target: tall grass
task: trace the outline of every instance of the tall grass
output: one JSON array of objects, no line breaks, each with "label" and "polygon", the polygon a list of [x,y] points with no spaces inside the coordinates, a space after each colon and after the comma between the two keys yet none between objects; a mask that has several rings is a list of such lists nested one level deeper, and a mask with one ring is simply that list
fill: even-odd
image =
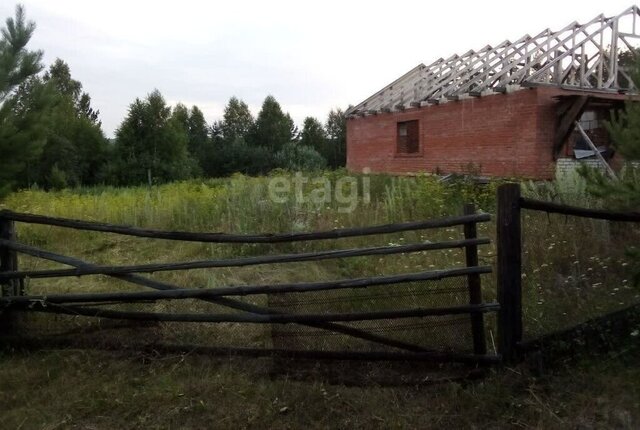
[{"label": "tall grass", "polygon": [[[88,188],[50,192],[26,190],[9,195],[1,205],[17,211],[162,229],[243,233],[306,231],[407,221],[460,214],[464,203],[474,202],[480,211],[495,213],[495,191],[500,182],[479,185],[463,180],[446,183],[433,176],[397,177],[385,175],[357,176],[358,190],[357,202],[352,211],[342,211],[344,206],[334,198],[321,204],[297,200],[292,192],[287,202],[279,203],[269,198],[269,182],[273,177],[252,177],[236,175],[231,178],[180,182],[150,187],[114,188],[108,187]],[[624,249],[639,239],[637,227],[620,227],[602,221],[573,219],[525,211],[524,216],[524,271],[523,275],[525,330],[532,335],[558,329],[640,300],[630,283],[629,262]],[[20,241],[103,264],[125,264],[290,252],[406,243],[462,238],[462,227],[333,241],[272,245],[197,244],[140,239],[32,225],[19,225]],[[244,268],[161,273],[153,276],[180,285],[205,287],[321,280],[392,274],[464,266],[464,256],[459,249],[399,256],[359,258],[269,266],[253,266]],[[525,196],[583,206],[597,206],[601,203],[586,194],[586,183],[576,174],[569,174],[555,182],[523,184]],[[357,309],[369,309],[376,306],[421,306],[463,304],[467,296],[453,293],[449,300],[416,294],[431,285],[415,285],[406,288],[404,297],[373,301],[369,298],[353,299],[343,293],[337,297]],[[98,290],[130,287],[107,278],[97,276],[78,279],[31,281],[28,290],[33,293]],[[480,249],[481,264],[495,265],[495,242]],[[483,278],[483,289],[486,300],[495,300],[495,278],[490,275]],[[314,175],[330,181],[333,193],[338,180],[347,172],[337,171]],[[53,267],[48,263],[25,257],[19,262],[22,268]],[[495,238],[494,222],[478,226],[480,235]],[[317,188],[317,182],[307,181],[302,194],[307,197]],[[197,309],[202,303],[191,301],[184,305]],[[366,179],[369,196],[362,195]],[[267,297],[256,297],[259,303],[266,304]],[[327,297],[326,303],[340,303]],[[279,172],[273,175],[286,176],[291,174]]]}]

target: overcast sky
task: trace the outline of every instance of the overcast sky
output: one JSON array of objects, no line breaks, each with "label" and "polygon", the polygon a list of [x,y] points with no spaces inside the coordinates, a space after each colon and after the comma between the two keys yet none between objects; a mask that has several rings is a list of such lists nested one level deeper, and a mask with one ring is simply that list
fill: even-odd
[{"label": "overcast sky", "polygon": [[[80,80],[100,113],[105,132],[110,138],[126,114],[129,104],[137,97],[143,98],[156,87],[170,103],[196,104],[203,110],[209,123],[220,118],[226,102],[234,95],[246,101],[256,115],[265,96],[272,94],[300,125],[306,116],[315,116],[324,122],[329,109],[356,104],[420,63],[429,63],[439,58],[538,32],[548,27],[556,30],[575,20],[583,23],[600,13],[615,15],[632,5],[628,0],[538,1],[534,2],[492,1],[455,2],[409,1],[257,1],[232,0],[224,2],[111,0],[107,1],[24,0],[27,17],[37,23],[37,30],[28,48],[44,50],[44,62],[47,66],[59,57],[69,64],[74,78]],[[13,16],[15,4],[5,0],[0,5],[0,17]]]}]

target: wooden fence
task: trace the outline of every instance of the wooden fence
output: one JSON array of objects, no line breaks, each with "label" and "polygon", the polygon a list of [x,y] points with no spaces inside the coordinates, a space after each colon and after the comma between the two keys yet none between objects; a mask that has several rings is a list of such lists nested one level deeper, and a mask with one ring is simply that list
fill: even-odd
[{"label": "wooden fence", "polygon": [[[0,299],[0,312],[41,312],[138,321],[275,324],[296,324],[356,338],[383,347],[382,351],[342,351],[244,348],[224,349],[232,353],[252,355],[282,355],[292,357],[372,360],[425,360],[479,363],[495,363],[500,361],[500,354],[487,354],[484,313],[500,311],[502,303],[485,303],[482,298],[481,275],[492,272],[492,267],[478,265],[478,246],[490,244],[489,238],[478,238],[477,224],[489,221],[491,215],[476,213],[474,205],[466,205],[462,216],[357,228],[347,228],[316,232],[249,235],[156,230],[6,211],[0,211],[0,281],[3,293]],[[27,223],[154,239],[210,243],[269,244],[305,241],[326,240],[463,226],[465,239],[300,253],[178,262],[112,266],[95,264],[18,242],[15,223]],[[288,263],[357,257],[413,253],[457,248],[465,250],[466,264],[461,267],[384,276],[284,284],[229,286],[213,288],[187,288],[139,275],[144,273]],[[466,279],[469,303],[457,306],[399,309],[387,309],[362,312],[291,313],[243,301],[239,297],[263,294],[305,293],[346,289],[364,289],[375,286],[387,286],[392,289],[401,284],[419,281],[436,281],[456,277]],[[442,315],[470,315],[471,353],[431,349],[345,324],[349,322],[431,317]],[[89,275],[103,275],[152,289],[148,291],[25,295],[24,279],[80,277]],[[184,299],[199,299],[231,309],[236,313],[184,313],[124,311],[105,308],[100,304],[129,303]],[[20,270],[18,263],[19,253],[62,264],[72,268],[41,270]],[[500,330],[504,339],[500,347],[509,352],[515,334]],[[507,293],[518,290],[512,286],[504,289],[501,301],[510,305],[516,299]],[[502,307],[500,321],[510,321],[518,314],[505,312]]]},{"label": "wooden fence", "polygon": [[[522,210],[539,211],[570,216],[621,222],[640,223],[640,212],[620,212],[590,209],[530,199],[521,196],[520,185],[515,183],[499,186],[498,193],[497,226],[498,267],[497,271],[498,287],[498,301],[501,306],[498,323],[500,350],[503,360],[508,363],[513,363],[519,360],[523,351],[539,348],[544,339],[535,339],[523,344],[522,287],[522,241],[521,214]],[[549,339],[570,337],[579,331],[585,331],[585,327],[591,328],[599,322],[594,320],[560,332],[549,334]],[[609,319],[621,320],[624,313],[619,311],[612,314],[610,319],[606,314],[601,320],[610,323]],[[637,305],[629,309],[628,315],[637,319],[638,309]]]},{"label": "wooden fence", "polygon": [[[497,227],[497,303],[484,303],[482,295],[481,275],[491,273],[492,267],[478,264],[478,246],[490,244],[489,238],[478,237],[476,224],[490,221],[490,215],[476,213],[474,205],[465,205],[462,216],[357,228],[347,228],[316,232],[248,235],[157,230],[4,211],[0,211],[0,312],[41,312],[138,321],[274,324],[295,324],[360,339],[385,348],[380,351],[266,349],[260,348],[211,348],[217,351],[256,356],[277,355],[292,357],[364,360],[424,360],[478,363],[513,363],[519,360],[523,350],[541,344],[540,339],[523,343],[522,290],[522,240],[521,211],[528,210],[621,222],[640,222],[640,214],[588,209],[535,200],[521,197],[519,184],[506,184],[498,188]],[[298,253],[178,262],[112,266],[95,264],[21,243],[17,239],[15,223],[27,223],[145,238],[208,243],[267,244],[329,240],[463,226],[464,239]],[[463,267],[381,276],[284,284],[229,286],[213,288],[187,288],[141,275],[156,272],[237,267],[413,253],[449,249],[464,249],[466,261]],[[346,312],[291,313],[246,302],[239,298],[265,294],[272,295],[312,293],[322,291],[355,290],[383,286],[392,290],[403,284],[420,281],[441,281],[450,278],[464,278],[468,292],[468,303],[464,305]],[[442,315],[470,315],[471,353],[429,349],[416,344],[345,324],[349,322],[433,317]],[[26,295],[24,280],[103,275],[151,289],[147,291]],[[130,303],[183,299],[198,299],[232,309],[237,313],[138,312],[108,309],[99,304]],[[71,268],[39,270],[19,270],[18,254],[26,255],[66,265]],[[484,314],[488,312],[498,312],[498,353],[488,354]],[[158,345],[159,349],[175,350],[176,345]]]}]

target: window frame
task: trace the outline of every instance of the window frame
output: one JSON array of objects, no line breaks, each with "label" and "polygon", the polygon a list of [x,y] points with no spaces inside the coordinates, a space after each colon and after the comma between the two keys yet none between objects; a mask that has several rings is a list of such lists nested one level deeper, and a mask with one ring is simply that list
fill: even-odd
[{"label": "window frame", "polygon": [[[395,132],[395,145],[394,156],[399,158],[412,157],[422,157],[423,153],[421,121],[417,118],[398,121],[396,121]],[[402,151],[401,149],[402,145],[400,140],[401,138],[401,127],[406,125],[406,137],[408,141],[411,134],[411,123],[415,123],[415,146],[416,150],[411,152]],[[405,148],[409,147],[408,142],[404,144]]]}]

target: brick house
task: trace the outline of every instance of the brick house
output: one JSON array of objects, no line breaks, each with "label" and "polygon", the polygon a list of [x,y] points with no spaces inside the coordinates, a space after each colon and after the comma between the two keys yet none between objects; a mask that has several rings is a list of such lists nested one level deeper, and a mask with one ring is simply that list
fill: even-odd
[{"label": "brick house", "polygon": [[558,31],[546,30],[535,36],[526,35],[514,42],[507,42],[439,60],[428,66],[421,64],[347,112],[347,167],[355,172],[367,168],[374,172],[405,173],[469,173],[491,176],[514,176],[541,179],[551,179],[559,169],[570,168],[582,161],[616,167],[620,162],[613,152],[603,122],[636,91],[625,68],[640,37],[635,28],[640,9],[634,6],[614,17],[599,16],[584,24],[574,23]]}]

